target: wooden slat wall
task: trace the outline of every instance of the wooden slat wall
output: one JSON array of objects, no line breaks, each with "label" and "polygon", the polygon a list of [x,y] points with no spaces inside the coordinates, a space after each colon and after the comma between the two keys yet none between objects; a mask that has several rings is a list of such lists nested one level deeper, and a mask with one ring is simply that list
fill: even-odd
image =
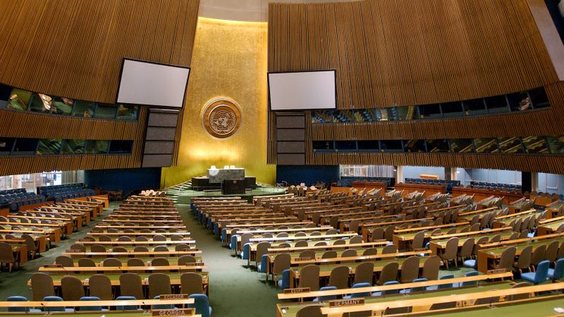
[{"label": "wooden slat wall", "polygon": [[434,153],[318,153],[313,155],[311,165],[365,164],[374,165],[386,165],[399,166],[403,165],[418,166],[438,166],[451,167],[480,168],[503,169],[564,174],[564,158],[561,156],[539,155],[476,154]]},{"label": "wooden slat wall", "polygon": [[0,175],[7,175],[57,170],[96,169],[133,168],[141,167],[141,162],[148,112],[148,108],[141,106],[138,121],[125,121],[78,118],[0,110],[0,136],[8,137],[50,139],[119,140],[133,140],[132,154],[106,155],[73,155],[21,156],[0,156]]},{"label": "wooden slat wall", "polygon": [[0,59],[1,63],[0,82],[17,87],[54,95],[99,102],[114,103],[116,97],[123,57],[186,66],[190,65],[200,0],[8,0],[1,0],[0,7],[3,17],[0,21]]},{"label": "wooden slat wall", "polygon": [[557,82],[558,77],[536,25],[527,0],[490,0],[486,1],[466,0],[373,0],[361,2],[316,4],[269,4],[269,71],[285,71],[327,69],[337,69],[338,108],[365,108],[397,105],[415,105],[475,98],[529,89]]}]

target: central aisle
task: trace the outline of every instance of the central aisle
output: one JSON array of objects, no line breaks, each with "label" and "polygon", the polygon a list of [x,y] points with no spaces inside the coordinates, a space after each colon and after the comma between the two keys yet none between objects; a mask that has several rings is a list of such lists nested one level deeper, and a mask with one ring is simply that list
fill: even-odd
[{"label": "central aisle", "polygon": [[194,218],[190,210],[190,205],[177,204],[178,209],[192,236],[196,241],[197,247],[203,251],[203,259],[209,273],[210,279],[209,291],[210,303],[213,309],[212,316],[219,317],[258,317],[275,316],[275,308],[277,292],[273,286],[266,284],[264,275],[243,266],[246,262],[231,255],[230,250],[221,246],[221,243]]}]

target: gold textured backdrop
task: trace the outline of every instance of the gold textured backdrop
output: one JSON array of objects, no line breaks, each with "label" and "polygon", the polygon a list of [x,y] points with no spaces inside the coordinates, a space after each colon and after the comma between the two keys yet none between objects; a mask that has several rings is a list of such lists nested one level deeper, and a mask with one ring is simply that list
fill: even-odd
[{"label": "gold textured backdrop", "polygon": [[[178,166],[163,169],[161,186],[170,186],[207,173],[209,167],[215,164],[219,169],[225,165],[233,165],[246,168],[246,176],[257,176],[257,181],[273,185],[275,178],[275,167],[266,163],[267,121],[267,23],[239,22],[199,18],[194,46],[188,92],[186,100],[178,160]],[[218,96],[233,98],[240,105],[242,112],[242,123],[236,134],[226,139],[217,139],[207,133],[202,123],[202,109],[207,101]]]}]

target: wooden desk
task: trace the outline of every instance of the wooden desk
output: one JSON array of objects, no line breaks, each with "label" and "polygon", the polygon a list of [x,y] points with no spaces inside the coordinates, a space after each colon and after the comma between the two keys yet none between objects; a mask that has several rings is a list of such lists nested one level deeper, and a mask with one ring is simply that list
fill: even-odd
[{"label": "wooden desk", "polygon": [[48,242],[47,244],[48,238],[48,234],[43,231],[33,230],[22,230],[4,229],[0,229],[0,234],[11,234],[16,236],[17,237],[21,236],[23,234],[29,234],[34,240],[34,241],[38,246],[39,252],[44,252],[47,250]]},{"label": "wooden desk", "polygon": [[558,228],[564,224],[564,216],[560,216],[560,217],[543,220],[539,221],[539,224],[537,228],[537,232],[539,236],[553,234],[553,233],[557,233]]},{"label": "wooden desk", "polygon": [[497,235],[501,235],[501,240],[503,241],[508,240],[513,233],[511,227],[506,227],[504,228],[500,228],[489,230],[474,231],[447,235],[435,236],[430,236],[430,250],[436,255],[440,255],[445,252],[446,245],[449,239],[455,237],[459,238],[458,247],[461,248],[464,243],[469,239],[474,239],[476,240],[482,237],[486,237],[490,239]]},{"label": "wooden desk", "polygon": [[405,229],[398,229],[394,230],[393,242],[399,250],[403,250],[407,249],[407,247],[413,240],[416,234],[421,231],[425,231],[425,238],[427,239],[431,237],[432,230],[441,229],[441,234],[443,235],[450,230],[454,228],[458,230],[469,225],[467,222],[460,222],[458,223],[453,223],[449,224],[428,226],[407,228]]},{"label": "wooden desk", "polygon": [[478,271],[484,273],[494,266],[499,260],[503,251],[509,247],[512,246],[516,247],[516,256],[520,255],[522,250],[529,245],[533,246],[533,250],[542,245],[547,245],[556,240],[561,243],[564,242],[564,233],[557,235],[547,235],[535,238],[510,240],[495,244],[490,244],[482,245],[480,250],[477,253],[477,257]]},{"label": "wooden desk", "polygon": [[29,251],[25,240],[21,239],[0,239],[0,242],[7,243],[12,247],[12,250],[14,254],[14,257],[19,260],[20,265],[26,263],[28,260],[28,251]]}]

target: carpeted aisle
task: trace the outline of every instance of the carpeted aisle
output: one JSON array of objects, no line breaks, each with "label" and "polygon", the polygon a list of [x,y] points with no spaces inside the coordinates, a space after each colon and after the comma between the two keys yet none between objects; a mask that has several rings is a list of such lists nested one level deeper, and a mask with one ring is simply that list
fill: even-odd
[{"label": "carpeted aisle", "polygon": [[237,317],[241,316],[250,317],[275,316],[275,305],[277,301],[277,290],[271,285],[264,284],[264,275],[243,266],[246,262],[233,256],[229,249],[222,247],[220,242],[195,219],[190,211],[189,205],[178,204],[177,206],[192,236],[196,241],[198,248],[203,251],[203,258],[210,276],[210,287],[209,291],[210,301],[213,311],[213,316],[224,317]]}]

